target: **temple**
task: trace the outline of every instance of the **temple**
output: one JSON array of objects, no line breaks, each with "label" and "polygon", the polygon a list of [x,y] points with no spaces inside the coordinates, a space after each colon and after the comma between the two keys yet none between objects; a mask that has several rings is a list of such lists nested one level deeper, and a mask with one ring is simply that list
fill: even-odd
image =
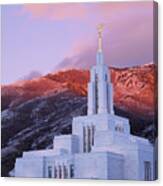
[{"label": "temple", "polygon": [[154,157],[153,145],[146,139],[140,137],[134,136],[130,133],[129,119],[115,115],[113,105],[113,88],[108,70],[108,67],[104,62],[102,46],[102,33],[103,27],[101,24],[98,28],[98,46],[96,60],[96,65],[91,68],[90,75],[90,80],[88,84],[88,108],[87,115],[73,118],[72,127],[72,134],[66,135],[54,136],[53,149],[24,152],[22,157],[16,159],[15,168],[15,177],[39,177],[63,179],[75,178],[80,179],[111,179],[134,180],[154,180],[155,176]]}]

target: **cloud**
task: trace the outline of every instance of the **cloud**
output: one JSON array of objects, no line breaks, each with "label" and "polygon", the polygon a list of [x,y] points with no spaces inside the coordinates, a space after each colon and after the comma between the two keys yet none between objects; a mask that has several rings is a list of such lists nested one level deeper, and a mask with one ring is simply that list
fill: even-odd
[{"label": "cloud", "polygon": [[21,12],[29,14],[31,17],[36,18],[46,18],[50,20],[63,21],[61,20],[70,19],[78,19],[85,18],[87,15],[87,8],[82,4],[74,4],[74,5],[70,3],[68,4],[63,3],[59,4],[34,4],[24,5]]},{"label": "cloud", "polygon": [[[143,4],[139,3],[134,6],[130,4],[125,6],[125,9],[123,9],[123,6],[115,7],[115,12],[110,8],[103,7],[105,9],[109,11],[110,9],[113,11],[109,13],[105,12],[104,13],[105,16],[101,20],[105,23],[105,29],[103,39],[104,43],[103,44],[105,62],[111,66],[119,66],[123,67],[128,66],[132,66],[147,63],[150,61],[153,61],[153,13],[152,4]],[[67,56],[55,69],[70,68],[89,68],[95,63],[97,42],[97,37],[91,40],[90,35],[90,34],[83,40],[76,40],[70,52]],[[106,17],[110,17],[109,21]],[[116,14],[117,10],[119,14]]]},{"label": "cloud", "polygon": [[80,20],[91,21],[96,20],[98,21],[102,19],[108,19],[112,18],[112,16],[118,15],[122,13],[127,12],[130,10],[138,9],[143,10],[144,8],[151,7],[152,3],[153,2],[103,2],[99,3],[98,2],[94,3],[64,3],[44,4],[26,4],[22,6],[22,13],[26,13],[30,15],[31,17],[36,18],[44,17],[44,18],[52,20],[70,20],[68,19],[75,20]]},{"label": "cloud", "polygon": [[[109,3],[73,3],[65,4],[67,3],[57,4],[39,4],[23,5],[23,12],[30,15],[33,18],[43,18],[54,21],[69,21],[70,24],[74,19],[79,23],[84,23],[85,28],[84,29],[88,28],[88,33],[83,37],[77,39],[77,33],[74,34],[75,39],[71,45],[70,49],[65,57],[55,69],[76,67],[85,68],[89,67],[95,63],[95,59],[97,42],[97,35],[92,34],[92,30],[89,28],[95,28],[97,24],[101,22],[105,24],[104,37],[104,49],[105,59],[106,63],[112,66],[129,66],[146,63],[153,60],[153,2],[111,2]],[[71,26],[74,27],[73,23]]]}]

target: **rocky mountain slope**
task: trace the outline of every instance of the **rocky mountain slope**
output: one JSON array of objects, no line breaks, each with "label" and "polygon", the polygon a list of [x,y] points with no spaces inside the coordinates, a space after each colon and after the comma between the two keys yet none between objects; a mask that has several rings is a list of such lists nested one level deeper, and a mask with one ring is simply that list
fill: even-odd
[{"label": "rocky mountain slope", "polygon": [[[30,80],[17,82],[11,85],[2,86],[2,130],[2,176],[8,176],[9,171],[13,169],[16,157],[21,156],[23,151],[33,149],[51,148],[54,135],[62,134],[71,132],[72,117],[80,115],[85,115],[87,108],[87,83],[89,79],[89,71],[85,70],[77,70],[73,69],[71,70],[63,71]],[[156,98],[157,94],[153,94],[157,88],[155,83],[156,79],[156,67],[152,64],[144,65],[144,66],[120,69],[116,68],[111,68],[111,77],[114,88],[114,105],[116,114],[130,118],[131,129],[133,134],[146,137],[152,142],[154,141],[157,129],[156,102]]]}]

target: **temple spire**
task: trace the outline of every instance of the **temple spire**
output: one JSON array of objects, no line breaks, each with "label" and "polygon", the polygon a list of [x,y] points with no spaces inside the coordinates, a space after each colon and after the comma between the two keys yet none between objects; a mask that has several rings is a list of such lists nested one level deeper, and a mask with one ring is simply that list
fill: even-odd
[{"label": "temple spire", "polygon": [[102,34],[104,26],[103,24],[99,24],[97,27],[98,35],[98,48],[96,57],[96,61],[98,65],[104,64],[103,63],[103,59],[102,44]]},{"label": "temple spire", "polygon": [[98,48],[96,56],[96,65],[91,68],[91,74],[90,81],[88,84],[88,114],[98,114],[105,113],[114,114],[113,103],[113,91],[112,84],[110,80],[110,76],[108,72],[108,66],[104,63],[102,47],[102,40],[103,24],[99,24],[97,28],[98,32]]},{"label": "temple spire", "polygon": [[104,27],[104,25],[103,24],[99,24],[97,27],[98,33],[98,52],[102,52],[102,34]]}]

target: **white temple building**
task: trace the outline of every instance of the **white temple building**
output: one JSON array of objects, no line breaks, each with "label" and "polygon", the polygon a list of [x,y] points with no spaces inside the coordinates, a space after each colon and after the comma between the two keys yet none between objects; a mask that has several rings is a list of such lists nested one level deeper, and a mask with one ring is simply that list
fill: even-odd
[{"label": "white temple building", "polygon": [[53,149],[24,152],[22,158],[17,158],[15,165],[15,177],[39,177],[63,179],[69,178],[82,179],[98,179],[147,180],[154,180],[154,153],[152,144],[150,144],[148,140],[140,137],[134,136],[130,133],[129,119],[115,115],[113,105],[113,88],[108,71],[108,67],[104,62],[102,48],[102,29],[101,25],[98,29],[98,47],[96,65],[91,68],[90,82],[88,84],[88,114],[85,116],[81,116],[73,118],[72,127],[72,134],[66,135],[54,136]]}]

